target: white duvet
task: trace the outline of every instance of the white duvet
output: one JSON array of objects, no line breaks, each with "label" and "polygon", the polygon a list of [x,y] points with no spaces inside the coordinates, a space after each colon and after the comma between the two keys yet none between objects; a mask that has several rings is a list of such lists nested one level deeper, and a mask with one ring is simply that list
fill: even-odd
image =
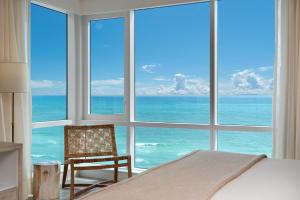
[{"label": "white duvet", "polygon": [[213,196],[212,200],[300,200],[300,161],[288,160],[284,160],[264,159],[255,165],[236,179],[235,179],[226,185],[222,188]]}]

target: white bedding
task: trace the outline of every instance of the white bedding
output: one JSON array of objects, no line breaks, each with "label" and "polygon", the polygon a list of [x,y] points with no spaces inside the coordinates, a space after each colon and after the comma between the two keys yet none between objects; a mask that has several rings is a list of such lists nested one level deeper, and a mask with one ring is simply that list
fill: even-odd
[{"label": "white bedding", "polygon": [[111,200],[169,200],[198,200],[203,199],[222,200],[300,200],[300,161],[290,160],[281,160],[265,159],[261,160],[261,157],[252,157],[248,155],[236,155],[217,152],[210,152],[198,151],[187,155],[177,160],[152,169],[132,178],[113,185],[104,189],[85,195],[81,199],[87,200],[96,200],[100,199]]},{"label": "white bedding", "polygon": [[141,174],[134,177],[112,185],[101,190],[86,195],[81,199],[88,200],[171,200],[209,200],[220,188],[246,171],[258,162],[259,162],[266,157],[261,155],[260,156],[208,151],[195,151],[178,159],[151,169]]},{"label": "white bedding", "polygon": [[236,179],[235,179],[226,185],[222,188],[213,196],[212,200],[300,200],[300,161],[288,160],[282,160],[264,159],[255,165]]}]

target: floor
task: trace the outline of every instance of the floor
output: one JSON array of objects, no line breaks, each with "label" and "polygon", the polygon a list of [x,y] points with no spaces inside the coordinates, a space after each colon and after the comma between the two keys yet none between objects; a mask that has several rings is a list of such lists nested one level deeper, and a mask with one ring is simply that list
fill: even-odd
[{"label": "floor", "polygon": [[[62,189],[60,186],[60,198],[58,199],[63,200],[69,200],[69,192],[70,194],[69,188]],[[75,179],[77,183],[93,183],[98,182],[100,181],[95,179],[91,179],[76,177],[76,179]],[[92,192],[100,190],[100,188],[96,188],[90,191],[91,192]],[[79,190],[81,188],[75,188],[75,192]],[[69,181],[68,179],[67,182]],[[62,180],[61,178],[60,180]]]},{"label": "floor", "polygon": [[[69,200],[70,192],[71,191],[67,188],[63,189],[61,188],[61,184],[60,182],[59,195],[59,200]],[[76,182],[81,183],[93,183],[101,181],[99,180],[87,178],[84,178],[76,177]],[[96,188],[90,191],[91,192],[92,192],[100,190],[100,188]],[[31,195],[27,200],[32,200],[34,199]],[[81,188],[77,188],[76,190],[75,188],[75,192],[79,190]],[[67,180],[67,184],[69,181],[70,180]],[[90,192],[85,193],[87,194]],[[62,179],[63,178],[59,179],[62,180]]]},{"label": "floor", "polygon": [[[75,173],[76,179],[75,177],[75,182],[78,183],[93,183],[107,181],[104,179],[88,178],[80,177],[76,176],[76,174]],[[70,195],[70,191],[69,188],[62,189],[61,187],[61,183],[60,182],[59,193],[59,199],[62,200],[69,200]],[[127,179],[127,174],[126,170],[125,173],[120,170],[119,171],[119,181],[124,180],[122,179]],[[104,177],[108,179],[111,179],[113,176],[113,171],[109,172],[111,173],[105,172],[106,176],[102,176],[104,175],[102,174],[99,176],[98,177]],[[94,189],[84,194],[84,195],[89,193],[101,190],[101,188],[94,188]],[[97,177],[96,175],[99,175],[99,172],[95,172],[98,174],[92,174],[92,176],[91,175],[88,177]],[[66,183],[69,183],[70,177],[69,178],[70,174],[69,172],[68,174]],[[81,189],[82,188],[75,188],[75,192]],[[27,199],[29,200],[33,200],[33,197],[31,197]],[[61,174],[60,181],[62,180],[62,172]]]},{"label": "floor", "polygon": [[[106,180],[103,180],[87,178],[76,177],[76,179],[75,177],[76,183],[93,183],[105,181]],[[60,186],[59,199],[62,200],[67,200],[71,199],[69,198],[70,196],[70,192],[69,188],[62,189]],[[89,191],[92,192],[97,191],[102,189],[100,188],[95,188],[92,190]],[[75,188],[75,192],[81,189],[79,188]],[[69,179],[67,179],[67,184],[69,181]],[[86,194],[90,193],[88,192],[86,193],[84,194]],[[62,179],[63,178],[59,179],[62,180]]]}]

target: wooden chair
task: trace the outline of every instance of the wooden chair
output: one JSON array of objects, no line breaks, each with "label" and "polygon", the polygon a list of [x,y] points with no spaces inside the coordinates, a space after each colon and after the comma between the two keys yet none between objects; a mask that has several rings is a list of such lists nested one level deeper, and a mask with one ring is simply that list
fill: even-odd
[{"label": "wooden chair", "polygon": [[[115,138],[114,124],[107,125],[84,126],[65,126],[64,131],[64,140],[65,144],[64,151],[64,168],[62,184],[62,188],[70,187],[70,199],[74,199],[76,195],[77,196],[93,188],[98,187],[104,187],[110,184],[118,181],[118,167],[128,167],[128,177],[132,177],[131,164],[131,155],[123,156],[118,156]],[[114,179],[110,181],[103,182],[94,184],[74,184],[74,170],[91,170],[104,169],[106,168],[114,168]],[[70,184],[66,184],[66,180],[68,168],[70,164],[71,170]],[[75,186],[88,186],[83,189],[75,193]],[[89,165],[80,165],[78,164],[89,163]],[[99,164],[102,162],[107,162],[103,164]]]}]

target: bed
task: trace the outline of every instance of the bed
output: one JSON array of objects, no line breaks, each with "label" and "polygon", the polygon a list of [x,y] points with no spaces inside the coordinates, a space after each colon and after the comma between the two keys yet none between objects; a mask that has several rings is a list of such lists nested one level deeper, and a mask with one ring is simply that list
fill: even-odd
[{"label": "bed", "polygon": [[275,200],[296,200],[300,199],[300,161],[288,160],[279,160],[269,159],[262,155],[250,155],[208,151],[195,151],[178,159],[147,171],[132,178],[120,182],[96,192],[94,192],[80,198],[83,200],[145,200],[204,200],[208,199],[217,200],[251,200],[255,199],[262,200],[270,199]]}]

